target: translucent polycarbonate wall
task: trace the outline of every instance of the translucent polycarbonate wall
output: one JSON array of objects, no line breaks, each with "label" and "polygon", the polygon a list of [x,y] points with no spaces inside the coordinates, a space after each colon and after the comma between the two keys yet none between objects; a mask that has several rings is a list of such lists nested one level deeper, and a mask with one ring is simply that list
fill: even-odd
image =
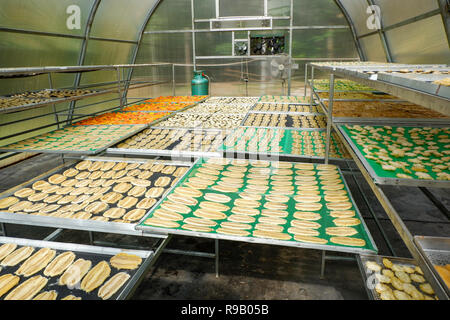
[{"label": "translucent polycarbonate wall", "polygon": [[[194,60],[198,70],[204,70],[211,80],[211,95],[235,95],[240,94],[259,95],[267,93],[280,94],[284,84],[280,77],[274,77],[271,72],[270,59],[244,59],[233,57],[233,30],[235,39],[245,39],[249,37],[248,30],[229,29],[221,31],[211,30],[209,20],[217,17],[244,16],[261,16],[265,13],[273,18],[273,30],[250,30],[250,36],[277,33],[286,37],[286,53],[291,52],[298,67],[292,74],[293,89],[300,89],[304,80],[304,66],[306,62],[322,59],[359,59],[354,40],[344,16],[333,0],[293,0],[292,44],[290,40],[290,32],[291,0],[218,1],[220,7],[216,8],[216,0],[176,0],[162,0],[147,24],[140,46],[136,62],[141,63],[167,62],[181,64],[175,68],[176,94],[189,94]],[[153,75],[162,80],[171,78],[155,70]],[[192,17],[191,3],[193,4],[194,16]],[[248,77],[248,84],[243,80]],[[192,45],[195,41],[195,51]]]},{"label": "translucent polycarbonate wall", "polygon": [[350,21],[354,26],[359,44],[367,60],[407,63],[450,63],[450,51],[447,32],[443,20],[443,13],[448,21],[448,9],[440,8],[439,3],[445,7],[445,0],[366,0],[337,0],[348,14]]},{"label": "translucent polycarbonate wall", "polygon": [[[0,0],[0,67],[73,66],[82,65],[128,64],[133,62],[142,30],[157,0]],[[0,79],[0,95],[4,95],[50,88],[68,88],[116,81],[118,77],[114,71],[98,71],[81,74],[78,79],[75,73],[53,74],[50,80],[47,74],[24,78]],[[4,137],[18,132],[45,127],[13,138],[0,140],[0,144],[12,142],[56,129],[54,111],[60,112],[59,121],[65,120],[70,104],[64,103],[0,116],[0,136]],[[73,106],[76,114],[89,114],[102,111],[119,105],[119,93],[114,93],[76,102]],[[127,78],[126,74],[121,77]]]}]

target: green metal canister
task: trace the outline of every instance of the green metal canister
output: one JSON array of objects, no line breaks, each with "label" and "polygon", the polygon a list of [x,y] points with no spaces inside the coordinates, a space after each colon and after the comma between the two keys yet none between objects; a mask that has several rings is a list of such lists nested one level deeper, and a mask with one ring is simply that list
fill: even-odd
[{"label": "green metal canister", "polygon": [[209,81],[205,76],[202,70],[194,70],[194,76],[191,82],[191,91],[193,96],[198,95],[208,95],[209,87]]}]

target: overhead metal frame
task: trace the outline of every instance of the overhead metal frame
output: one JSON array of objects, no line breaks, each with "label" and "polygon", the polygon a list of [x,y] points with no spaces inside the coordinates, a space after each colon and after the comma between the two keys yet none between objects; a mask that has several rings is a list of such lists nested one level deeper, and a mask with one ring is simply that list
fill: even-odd
[{"label": "overhead metal frame", "polygon": [[[72,110],[66,109],[60,112],[53,106],[53,112],[47,112],[16,120],[0,124],[0,127],[40,118],[51,115],[55,115],[55,121],[44,125],[21,131],[5,136],[0,137],[0,141],[44,129],[69,125],[75,120],[80,120],[87,117],[96,115],[110,111],[121,109],[129,103],[121,101],[120,105],[116,105],[94,112],[79,113],[75,114],[74,111],[91,106],[97,105],[108,102],[112,102],[124,97],[120,94],[117,98],[98,101],[98,102],[77,106],[73,106]],[[80,73],[92,71],[111,70],[116,70],[117,74],[122,69],[126,69],[142,67],[150,67],[164,65],[170,66],[172,64],[166,63],[160,64],[117,65],[77,66],[36,67],[24,68],[4,68],[0,69],[0,78],[19,77],[33,76],[43,74],[49,74],[49,87],[53,87],[51,73]],[[86,88],[92,88],[106,86],[106,88],[98,89],[94,92],[87,94],[56,99],[4,109],[0,110],[0,114],[5,113],[18,112],[41,107],[82,100],[86,98],[100,96],[112,93],[120,93],[127,91],[122,87],[125,85],[134,89],[167,83],[167,82],[130,82],[118,80],[106,83],[100,83],[81,87]],[[65,116],[65,120],[60,120],[60,116]],[[140,102],[138,99],[131,104]],[[73,89],[71,88],[60,88],[63,89]]]}]

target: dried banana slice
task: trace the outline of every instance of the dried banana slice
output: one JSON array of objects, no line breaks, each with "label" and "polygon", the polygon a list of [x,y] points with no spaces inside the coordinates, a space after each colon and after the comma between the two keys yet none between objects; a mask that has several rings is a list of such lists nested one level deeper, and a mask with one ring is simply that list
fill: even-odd
[{"label": "dried banana slice", "polygon": [[146,211],[147,210],[141,209],[133,209],[125,214],[122,219],[128,221],[135,221],[139,220],[145,215]]},{"label": "dried banana slice", "polygon": [[0,276],[0,297],[6,293],[11,289],[16,286],[19,282],[20,281],[20,277],[10,274],[7,274]]},{"label": "dried banana slice", "polygon": [[47,278],[37,275],[27,280],[18,286],[5,297],[5,300],[30,300],[47,284],[48,280]]},{"label": "dried banana slice", "polygon": [[106,261],[101,261],[94,267],[93,267],[83,279],[81,283],[81,289],[88,293],[94,290],[102,284],[109,276],[111,272],[111,269]]},{"label": "dried banana slice", "polygon": [[3,244],[0,248],[0,261],[7,256],[17,248],[17,244],[9,243],[5,243],[7,244]]},{"label": "dried banana slice", "polygon": [[28,277],[33,275],[41,270],[46,267],[49,262],[55,257],[56,251],[49,248],[42,248],[25,261],[19,268],[16,272],[17,275],[22,275]]},{"label": "dried banana slice", "polygon": [[63,273],[72,263],[75,259],[75,255],[72,251],[68,251],[59,255],[46,267],[44,271],[44,275],[50,277],[54,277],[59,275]]},{"label": "dried banana slice", "polygon": [[50,290],[52,291],[46,291],[41,293],[36,296],[33,300],[56,300],[58,293],[54,290]]},{"label": "dried banana slice", "polygon": [[113,267],[119,269],[135,270],[141,263],[142,262],[142,258],[136,255],[122,252],[117,254],[110,259],[110,262]]},{"label": "dried banana slice", "polygon": [[21,198],[26,198],[30,196],[35,193],[35,190],[34,190],[30,188],[24,188],[19,190],[14,193],[14,196]]},{"label": "dried banana slice", "polygon": [[1,263],[2,266],[15,266],[20,263],[26,259],[33,253],[34,249],[34,248],[28,246],[24,247],[23,247],[16,250],[12,253],[7,256]]},{"label": "dried banana slice", "polygon": [[77,297],[73,295],[69,295],[65,297],[60,300],[82,300],[82,298],[81,297]]},{"label": "dried banana slice", "polygon": [[171,182],[171,178],[169,177],[159,177],[155,182],[155,186],[158,187],[165,187]]},{"label": "dried banana slice", "polygon": [[161,196],[165,190],[164,188],[158,187],[152,187],[145,193],[145,197],[148,198],[157,198]]},{"label": "dried banana slice", "polygon": [[88,271],[93,263],[91,261],[82,259],[78,259],[68,268],[60,278],[59,281],[59,285],[65,285],[70,288],[74,287],[76,284],[80,282],[83,277]]},{"label": "dried banana slice", "polygon": [[98,296],[104,300],[108,299],[116,293],[126,282],[130,277],[130,275],[124,272],[119,272],[121,273],[118,273],[112,277],[100,288],[98,292]]},{"label": "dried banana slice", "polygon": [[15,197],[7,197],[0,200],[0,209],[1,209],[7,208],[19,202],[19,199]]}]

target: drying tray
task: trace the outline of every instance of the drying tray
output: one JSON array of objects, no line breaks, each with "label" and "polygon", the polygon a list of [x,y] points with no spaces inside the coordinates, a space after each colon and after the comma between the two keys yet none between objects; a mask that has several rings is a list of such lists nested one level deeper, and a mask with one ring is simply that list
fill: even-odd
[{"label": "drying tray", "polygon": [[[6,243],[13,243],[18,245],[17,249],[24,246],[30,246],[36,248],[33,254],[41,248],[49,248],[56,251],[55,257],[64,252],[71,251],[76,254],[75,260],[81,258],[92,261],[92,268],[103,259],[109,263],[111,257],[121,252],[137,255],[142,258],[142,262],[138,268],[133,270],[118,270],[110,265],[111,273],[104,283],[117,273],[124,272],[131,276],[125,283],[109,300],[123,300],[128,299],[141,280],[150,266],[154,263],[155,252],[152,250],[148,251],[138,250],[125,250],[113,248],[67,243],[34,240],[18,238],[4,237],[0,237],[0,246]],[[59,276],[49,278],[43,274],[44,269],[32,276],[40,275],[49,279],[47,285],[39,292],[54,290],[58,292],[57,300],[70,295],[80,297],[84,300],[102,300],[97,295],[100,287],[89,293],[81,290],[77,284],[74,288],[58,285]],[[19,268],[20,264],[13,267],[3,267],[0,271],[0,276],[10,273],[13,274]],[[20,276],[21,279],[18,285],[24,282],[27,278]],[[2,301],[7,294],[1,297]]]},{"label": "drying tray", "polygon": [[[47,141],[51,145],[52,140],[58,140],[62,139],[58,135],[66,133],[70,140],[71,139],[82,136],[90,132],[86,132],[75,135],[68,131],[68,128],[79,128],[90,129],[95,133],[105,136],[112,137],[108,140],[105,140],[103,146],[96,148],[91,148],[87,145],[81,145],[86,150],[79,150],[77,145],[71,145],[74,147],[70,149],[53,149],[42,147],[37,147],[33,148],[31,144],[22,148],[15,148],[16,143],[0,147],[0,152],[20,152],[69,154],[86,155],[94,155],[99,153],[122,140],[126,139],[145,129],[149,125],[91,125],[87,126],[71,126],[66,128],[55,130],[29,139],[37,139],[40,141]],[[122,135],[118,136],[116,131],[122,129],[125,131]],[[85,141],[88,143],[92,141]]]},{"label": "drying tray", "polygon": [[430,270],[432,270],[433,274],[440,283],[442,287],[446,293],[449,298],[450,296],[450,289],[434,267],[434,265],[443,265],[450,264],[450,238],[446,237],[415,236],[414,240],[421,254],[424,258]]},{"label": "drying tray", "polygon": [[[173,158],[194,157],[219,157],[223,154],[217,151],[210,148],[207,151],[203,150],[174,150],[174,148],[182,142],[181,138],[179,138],[166,148],[164,149],[140,149],[124,148],[120,148],[116,145],[114,148],[109,148],[105,151],[109,154],[124,155],[135,155],[137,156],[142,155],[169,156]],[[216,138],[219,134],[223,136],[223,141],[227,136],[228,132],[227,130],[209,129],[190,129],[178,128],[156,127],[152,127],[147,130],[156,129],[167,130],[171,132],[188,131],[189,134],[216,133]]]},{"label": "drying tray", "polygon": [[[352,124],[367,124],[388,125],[421,126],[449,126],[450,122],[450,118],[409,118],[387,117],[339,117],[333,116],[333,123]],[[328,109],[327,104],[326,106],[322,99],[320,105],[325,113],[328,114]]]},{"label": "drying tray", "polygon": [[[190,101],[143,101],[143,103],[176,103],[191,103],[195,104],[200,103],[205,101],[209,98],[211,97],[207,96],[206,97],[200,100]],[[150,100],[152,99],[147,99]]]},{"label": "drying tray", "polygon": [[[373,271],[365,267],[366,262],[371,261],[375,262],[384,268],[382,261],[384,257],[388,259],[393,263],[414,268],[414,267],[418,266],[414,259],[402,258],[398,257],[384,256],[369,254],[363,254],[359,255],[356,255],[358,264],[363,280],[366,291],[368,295],[371,300],[381,300],[380,296],[376,290],[375,291],[375,286],[377,282],[376,278],[374,276],[374,271]],[[417,290],[423,293],[415,282],[412,281],[411,284],[415,285]],[[393,287],[390,284],[391,290]]]},{"label": "drying tray", "polygon": [[[0,208],[0,223],[6,223],[57,228],[99,232],[120,234],[135,235],[141,236],[143,233],[138,231],[134,228],[138,221],[130,223],[124,223],[108,221],[84,220],[68,218],[24,214],[8,212]],[[34,183],[38,181],[45,180],[53,174],[61,173],[70,168],[75,166],[79,161],[67,161],[66,164],[57,167],[18,186],[12,188],[0,194],[1,199],[14,195],[15,192],[23,188],[29,187]],[[98,157],[88,157],[82,160],[111,162],[142,163],[148,162],[148,160],[142,159],[133,159]],[[182,162],[157,160],[152,163],[159,164],[171,165],[179,167],[186,167],[191,168],[192,162]],[[169,184],[161,196],[155,199],[158,200],[164,198],[172,187]],[[148,179],[154,181],[162,174],[156,173]],[[116,204],[108,206],[109,208],[116,207]],[[130,207],[127,211],[134,209],[136,207]],[[140,196],[138,202],[145,197]],[[188,169],[184,176],[190,171]]]},{"label": "drying tray", "polygon": [[[300,98],[301,101],[279,101],[267,101],[263,100],[264,97],[268,97],[266,96],[261,96],[258,101],[258,103],[276,103],[283,104],[302,105],[310,105],[310,101],[303,101],[310,98],[306,98],[299,96],[290,96],[293,97]],[[269,96],[275,98],[280,97],[281,96]],[[313,103],[314,105],[314,102]]]},{"label": "drying tray", "polygon": [[[438,98],[450,101],[450,88],[445,86],[441,86],[433,83],[433,81],[448,78],[449,74],[440,75],[408,73],[387,73],[382,71],[392,70],[395,71],[391,66],[387,65],[379,68],[375,67],[371,70],[374,70],[372,74],[363,71],[368,69],[363,67],[345,66],[323,66],[312,64],[313,66],[324,69],[330,72],[334,72],[344,77],[346,76],[369,80],[392,85],[395,85],[410,91],[416,91],[424,94],[428,94]],[[448,71],[449,67],[445,65],[405,65],[398,69],[424,69],[438,71]],[[378,69],[378,73],[374,72]]]},{"label": "drying tray", "polygon": [[[97,116],[82,120],[73,123],[74,126],[97,125],[150,125],[154,122],[166,116],[166,118],[172,114],[172,112],[152,112],[130,111],[115,111],[113,112],[105,113]],[[82,124],[86,121],[91,121],[96,119],[100,119],[108,114],[112,116],[129,115],[137,114],[139,118],[150,116],[157,116],[159,117],[150,121],[146,120],[142,123],[130,123],[122,124],[112,123]],[[164,113],[168,113],[165,115],[160,115]],[[140,122],[140,119],[135,120]],[[115,121],[114,119],[111,121]]]},{"label": "drying tray", "polygon": [[[300,129],[299,127],[294,127],[294,120],[293,118],[294,114],[290,113],[280,113],[266,112],[262,112],[260,113],[248,113],[242,121],[241,123],[241,127],[255,127],[276,128],[284,128],[282,129],[289,128]],[[275,126],[276,127],[264,126],[260,126],[246,125],[246,122],[250,119],[251,115],[253,117],[258,114],[271,115],[286,115],[286,122],[285,127],[281,127]],[[320,113],[319,114],[311,113],[312,114],[308,114],[298,115],[298,117],[300,117],[313,116],[314,118],[319,117],[323,118],[323,121],[326,121],[326,117],[324,114]],[[323,127],[302,127],[301,129],[307,129],[305,128],[316,129],[324,129],[327,127],[325,126]],[[320,119],[315,119],[313,120],[317,121]]]},{"label": "drying tray", "polygon": [[[42,99],[43,101],[38,102],[34,103],[30,103],[18,106],[11,107],[5,108],[0,108],[0,114],[17,112],[35,108],[47,105],[58,104],[64,102],[79,100],[86,98],[97,96],[109,93],[117,92],[117,89],[112,89],[108,90],[97,90],[94,92],[87,93],[82,95],[77,95],[68,97],[58,98],[53,97],[47,99],[41,98],[23,97],[29,99]],[[58,91],[55,89],[44,89],[50,91]],[[5,98],[9,98],[6,95]]]},{"label": "drying tray", "polygon": [[[212,232],[200,232],[187,230],[180,228],[167,228],[150,226],[145,224],[145,221],[152,216],[154,211],[159,208],[164,199],[154,206],[135,228],[147,232],[153,232],[169,234],[182,235],[205,238],[218,239],[254,243],[265,244],[322,250],[352,253],[377,253],[378,250],[366,225],[355,203],[345,180],[338,166],[337,167],[345,188],[348,194],[352,206],[351,210],[354,210],[356,214],[355,217],[360,218],[361,224],[355,227],[358,231],[358,237],[363,238],[366,242],[365,247],[354,247],[335,244],[317,244],[295,241],[294,239],[288,240],[279,240],[275,239],[254,237],[250,235],[246,236],[241,236],[227,235],[215,232],[215,228]],[[186,176],[178,182],[174,188],[182,185],[187,178],[193,177],[205,159],[206,158],[199,158]],[[323,213],[327,211],[325,204],[319,212],[323,214],[321,219],[331,220],[319,227],[321,236],[327,239],[331,236],[325,235],[325,227],[333,225],[332,218],[327,216]],[[294,207],[295,200],[289,199],[290,205],[287,210],[290,210],[289,215],[286,219],[292,220],[292,215],[295,210]],[[233,200],[238,198],[238,193],[225,193]],[[198,206],[198,203],[188,215],[191,216]],[[251,224],[253,230],[256,222]],[[208,188],[206,191],[216,192]],[[218,222],[214,228],[219,227]],[[288,222],[287,221],[285,229],[287,229]],[[243,187],[238,190],[242,191]],[[199,199],[203,199],[202,195]],[[170,194],[173,193],[173,188]]]},{"label": "drying tray", "polygon": [[[246,143],[246,150],[240,150],[236,149],[236,143],[235,146],[227,147],[226,143],[233,138],[233,133],[230,133],[222,145],[218,150],[222,151],[226,154],[233,152],[242,155],[249,155],[253,159],[254,156],[258,156],[261,159],[266,159],[266,160],[280,156],[285,157],[291,161],[295,161],[298,159],[324,159],[324,156],[318,155],[296,154],[292,153],[293,141],[293,131],[302,132],[312,132],[312,130],[300,130],[296,129],[286,130],[283,128],[274,128],[275,131],[284,130],[284,137],[280,140],[279,146],[283,147],[283,151],[262,151],[248,150],[248,146]],[[338,152],[339,157],[330,157],[330,159],[337,160],[350,159],[350,156],[344,157],[344,155],[340,149],[338,144],[332,136],[333,143]],[[255,129],[255,127],[240,127],[246,130],[251,128]],[[258,130],[262,130],[267,131],[269,128],[258,128]],[[325,149],[326,145],[326,141],[324,141],[323,146]],[[341,142],[342,148],[346,149],[345,148]],[[304,149],[302,145],[302,151]],[[253,138],[256,133],[253,135]]]},{"label": "drying tray", "polygon": [[[304,105],[295,104],[291,103],[258,103],[253,106],[253,108],[248,112],[255,113],[268,113],[277,112],[275,113],[282,112],[290,112],[292,111],[272,110],[257,110],[258,106],[262,106],[267,104],[271,105],[272,104],[276,105],[275,108],[276,109],[278,104],[279,105],[288,106],[288,108],[291,106],[301,106],[304,110],[304,108],[308,108],[308,111],[303,112],[299,112],[302,113],[318,113],[319,111],[316,103],[311,106],[310,104]],[[298,111],[293,112],[295,113],[299,113]]]},{"label": "drying tray", "polygon": [[[345,125],[337,125],[337,128],[344,137],[347,142],[358,157],[361,162],[376,184],[385,185],[399,185],[406,186],[427,187],[450,188],[450,181],[440,180],[432,180],[418,179],[413,177],[413,179],[409,179],[397,178],[394,173],[381,169],[381,166],[374,161],[366,158],[362,152],[363,146],[357,145],[355,141],[351,138],[348,130]],[[435,175],[435,172],[429,172],[430,176],[431,174]],[[403,128],[408,129],[408,126]],[[433,155],[432,158],[436,158]]]},{"label": "drying tray", "polygon": [[[437,80],[441,80],[450,77],[450,74],[426,74],[404,73],[394,73],[396,74],[388,73],[378,73],[378,81],[383,81],[410,88],[416,90],[439,96],[450,100],[450,87],[436,84],[432,82]],[[435,71],[444,70],[448,71],[450,68],[442,69],[434,68]]]},{"label": "drying tray", "polygon": [[[181,113],[175,114],[180,116],[195,117],[206,117],[203,119],[198,121],[198,125],[194,127],[195,126],[178,126],[176,122],[169,125],[165,126],[161,124],[162,118],[153,123],[152,128],[158,128],[162,129],[167,128],[204,130],[202,131],[210,130],[228,130],[239,127],[243,120],[238,120],[230,127],[222,128],[218,127],[213,124],[208,124],[212,119],[216,119],[218,121],[224,120],[232,116],[241,117],[239,118],[244,119],[247,113],[239,114],[226,114],[216,113],[206,114],[188,113],[184,112],[186,113]],[[193,124],[192,120],[189,124]],[[158,126],[155,125],[158,124]]]},{"label": "drying tray", "polygon": [[257,111],[251,110],[250,112],[249,110],[249,115],[252,114],[268,114],[268,113],[276,115],[280,115],[297,116],[325,116],[325,114],[320,112],[300,112],[280,111]]}]

